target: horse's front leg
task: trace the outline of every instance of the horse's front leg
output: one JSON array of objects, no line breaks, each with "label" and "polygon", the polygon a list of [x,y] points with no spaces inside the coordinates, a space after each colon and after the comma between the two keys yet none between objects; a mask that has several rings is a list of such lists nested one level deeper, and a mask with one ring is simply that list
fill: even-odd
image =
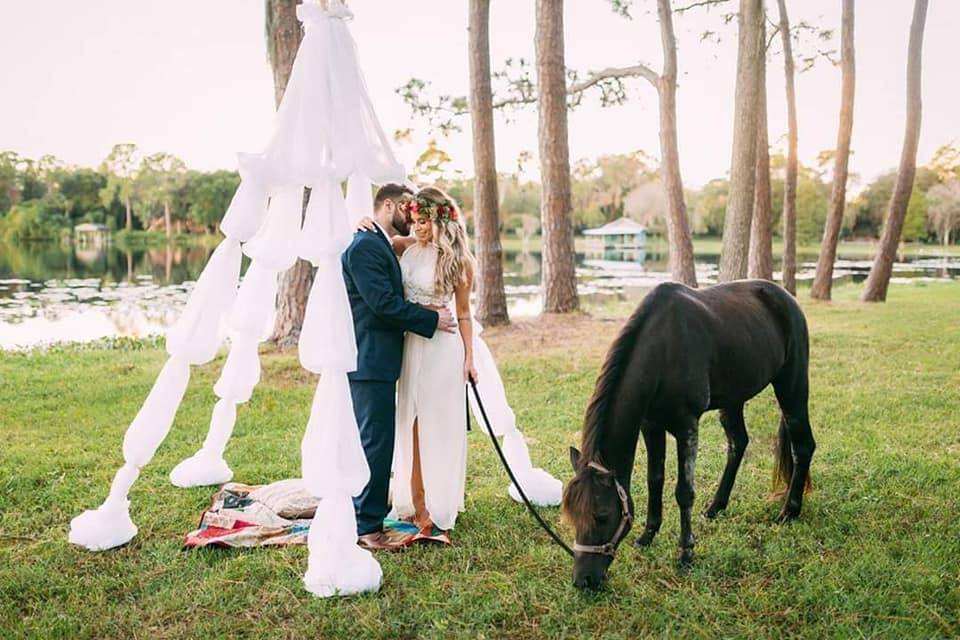
[{"label": "horse's front leg", "polygon": [[665,431],[659,427],[642,430],[647,456],[647,476],[648,504],[644,532],[635,540],[635,545],[639,547],[650,545],[661,527],[664,478],[665,450]]},{"label": "horse's front leg", "polygon": [[678,469],[678,480],[676,488],[676,500],[680,510],[681,531],[679,539],[679,564],[682,569],[687,569],[692,565],[695,540],[692,530],[691,517],[695,494],[694,484],[695,466],[698,444],[698,420],[694,418],[685,419],[685,424],[679,427],[676,434]]},{"label": "horse's front leg", "polygon": [[730,409],[719,409],[720,421],[725,433],[727,441],[727,462],[713,501],[704,513],[707,518],[714,518],[727,507],[729,499],[744,453],[749,441],[743,415],[743,405]]}]

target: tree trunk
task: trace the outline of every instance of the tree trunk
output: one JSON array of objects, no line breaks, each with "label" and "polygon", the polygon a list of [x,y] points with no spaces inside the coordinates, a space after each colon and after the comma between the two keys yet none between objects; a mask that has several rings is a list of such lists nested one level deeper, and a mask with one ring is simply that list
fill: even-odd
[{"label": "tree trunk", "polygon": [[788,115],[788,149],[783,203],[783,233],[784,243],[782,261],[782,285],[792,294],[796,294],[796,198],[798,174],[798,133],[796,103],[794,62],[790,32],[790,27],[785,0],[777,0],[780,18],[779,27],[784,50],[784,61],[786,96]]},{"label": "tree trunk", "polygon": [[766,77],[766,54],[763,50],[760,57],[757,116],[756,157],[753,214],[751,224],[751,232],[748,261],[748,277],[753,278],[773,280],[772,242],[772,214],[769,144],[767,113]]},{"label": "tree trunk", "polygon": [[672,19],[672,11],[669,0],[658,0],[658,8],[664,64],[657,88],[659,96],[660,139],[662,162],[661,166],[662,176],[668,208],[667,225],[670,269],[673,280],[695,287],[697,283],[693,247],[689,226],[679,162],[676,110],[677,65],[676,42]]},{"label": "tree trunk", "polygon": [[125,212],[126,214],[125,227],[128,231],[132,230],[132,211],[130,199],[128,196],[125,200]]},{"label": "tree trunk", "polygon": [[568,139],[563,27],[563,0],[536,0],[536,35],[535,39],[538,93],[538,131],[542,186],[541,211],[543,242],[542,282],[544,311],[548,313],[570,312],[579,308],[579,301],[576,285],[574,241],[571,212],[571,194]]},{"label": "tree trunk", "polygon": [[473,154],[475,170],[474,202],[476,241],[478,263],[477,286],[477,317],[481,324],[492,326],[509,323],[503,277],[502,252],[499,229],[498,197],[489,49],[489,16],[490,0],[469,0],[469,42],[470,96]]},{"label": "tree trunk", "polygon": [[[296,16],[297,0],[266,0],[266,26],[269,56],[273,72],[275,91],[275,105],[279,107],[287,85],[295,58],[302,38],[301,26]],[[274,329],[270,339],[282,350],[297,345],[304,318],[306,302],[314,277],[314,269],[308,261],[299,258],[294,266],[280,276]]]},{"label": "tree trunk", "polygon": [[747,274],[750,233],[754,199],[758,94],[759,88],[760,58],[763,54],[764,46],[763,11],[762,0],[740,0],[738,16],[738,54],[735,96],[735,117],[729,193],[725,217],[718,279],[722,282],[744,278]]},{"label": "tree trunk", "polygon": [[165,231],[168,241],[172,236],[171,213],[169,200],[165,199],[164,202],[164,223]]},{"label": "tree trunk", "polygon": [[815,275],[810,294],[813,299],[831,300],[834,265],[845,205],[849,155],[853,121],[854,91],[855,87],[854,0],[843,0],[842,25],[842,49],[841,58],[842,80],[842,96],[837,144],[834,162],[833,181],[829,211],[827,217]]},{"label": "tree trunk", "polygon": [[927,0],[916,0],[910,32],[907,72],[907,111],[905,132],[901,158],[894,190],[891,197],[878,252],[868,277],[861,300],[871,302],[885,301],[893,264],[900,239],[909,201],[912,191],[916,167],[916,158],[921,122],[921,62],[924,27],[927,9]]}]

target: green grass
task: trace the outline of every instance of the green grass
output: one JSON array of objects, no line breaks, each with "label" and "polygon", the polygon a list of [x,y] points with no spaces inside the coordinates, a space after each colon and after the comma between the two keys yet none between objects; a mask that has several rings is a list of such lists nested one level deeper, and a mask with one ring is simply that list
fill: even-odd
[{"label": "green grass", "polygon": [[[818,445],[813,467],[814,493],[807,499],[801,520],[781,527],[772,522],[780,505],[767,502],[777,411],[769,389],[747,407],[751,441],[728,512],[713,522],[696,518],[697,566],[686,575],[675,568],[678,513],[672,498],[675,464],[669,460],[664,529],[651,549],[624,547],[613,566],[609,590],[584,596],[570,587],[570,561],[505,494],[506,482],[487,441],[478,430],[469,435],[470,459],[467,502],[449,549],[417,548],[401,555],[379,556],[386,577],[381,592],[347,599],[315,600],[301,586],[307,551],[302,547],[238,551],[181,549],[183,534],[195,526],[213,491],[176,489],[166,480],[169,469],[201,444],[214,400],[211,388],[223,360],[196,368],[176,425],[132,491],[132,516],[141,532],[127,547],[94,555],[66,543],[69,518],[101,502],[120,459],[121,438],[165,359],[159,344],[117,341],[110,347],[68,347],[0,357],[0,637],[142,638],[219,637],[343,638],[768,637],[957,637],[960,633],[960,373],[960,283],[892,287],[887,304],[867,305],[855,301],[860,287],[839,287],[834,304],[804,302],[812,333],[812,420]],[[488,331],[509,393],[537,464],[567,479],[567,446],[578,442],[579,423],[604,351],[623,320],[573,316]],[[239,481],[257,483],[295,476],[313,385],[293,355],[264,354],[264,380],[241,414],[227,454]],[[724,445],[715,414],[702,420],[697,506],[704,507],[722,470]],[[646,489],[640,480],[633,493],[642,514]],[[547,509],[547,520],[558,521],[557,510]]]}]

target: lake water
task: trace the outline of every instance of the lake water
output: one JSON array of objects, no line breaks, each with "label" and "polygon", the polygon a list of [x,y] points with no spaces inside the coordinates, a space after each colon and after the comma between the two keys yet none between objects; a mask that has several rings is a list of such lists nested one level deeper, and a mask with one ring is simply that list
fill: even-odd
[{"label": "lake water", "polygon": [[[146,249],[124,249],[111,245],[95,248],[41,244],[14,247],[0,244],[0,349],[15,349],[62,341],[86,341],[115,336],[141,337],[157,334],[176,319],[213,248],[168,246]],[[637,299],[644,290],[669,279],[664,245],[653,245],[646,250],[584,253],[577,256],[578,288],[587,304],[612,298]],[[541,262],[540,252],[507,251],[504,260],[505,283],[511,317],[533,316],[542,309],[539,289]],[[960,259],[933,255],[906,259],[895,264],[894,284],[919,280],[960,278]],[[835,270],[837,279],[864,280],[872,263],[869,259],[841,257]],[[696,255],[698,279],[704,285],[715,281],[719,255]],[[799,255],[799,281],[812,278],[816,255]]]}]

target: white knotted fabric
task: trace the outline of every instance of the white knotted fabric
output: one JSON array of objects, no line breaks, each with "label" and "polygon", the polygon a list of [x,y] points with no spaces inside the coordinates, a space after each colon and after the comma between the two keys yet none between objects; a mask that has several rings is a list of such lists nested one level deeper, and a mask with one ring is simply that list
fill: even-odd
[{"label": "white knotted fabric", "polygon": [[[516,425],[516,417],[507,400],[504,386],[492,354],[482,337],[483,327],[474,318],[474,362],[479,379],[477,387],[494,435],[503,437],[502,448],[505,458],[527,497],[537,506],[555,506],[560,504],[562,493],[562,482],[543,469],[533,467],[525,438]],[[487,427],[472,391],[468,394],[475,421],[487,432]],[[513,482],[508,486],[508,495],[517,502],[523,501]]]},{"label": "white knotted fabric", "polygon": [[[359,495],[370,477],[352,407],[347,374],[356,368],[357,353],[352,319],[340,265],[340,254],[348,246],[356,220],[372,211],[372,183],[404,182],[405,170],[396,160],[370,102],[347,23],[353,14],[338,0],[320,3],[310,0],[296,8],[305,31],[276,120],[272,138],[262,154],[239,154],[241,182],[220,225],[225,236],[200,276],[181,317],[167,334],[168,360],[123,440],[124,465],[117,471],[104,504],[72,519],[69,541],[95,551],[128,543],[138,532],[129,515],[128,491],[169,432],[189,381],[190,366],[212,361],[225,339],[229,339],[229,352],[214,390],[219,399],[213,409],[209,432],[201,449],[170,472],[173,484],[185,487],[229,482],[233,475],[222,454],[236,422],[236,406],[248,401],[261,376],[258,346],[267,333],[271,310],[276,306],[277,277],[301,256],[317,267],[298,348],[304,368],[321,375],[301,448],[303,477],[309,491],[322,499],[315,518],[324,525],[311,528],[308,542],[309,556],[305,587],[318,596],[344,595],[379,589],[383,571],[370,553],[358,547],[352,496]],[[240,283],[241,252],[253,259]],[[304,221],[302,205],[304,186],[312,189]],[[346,198],[340,185],[347,183]]]}]

